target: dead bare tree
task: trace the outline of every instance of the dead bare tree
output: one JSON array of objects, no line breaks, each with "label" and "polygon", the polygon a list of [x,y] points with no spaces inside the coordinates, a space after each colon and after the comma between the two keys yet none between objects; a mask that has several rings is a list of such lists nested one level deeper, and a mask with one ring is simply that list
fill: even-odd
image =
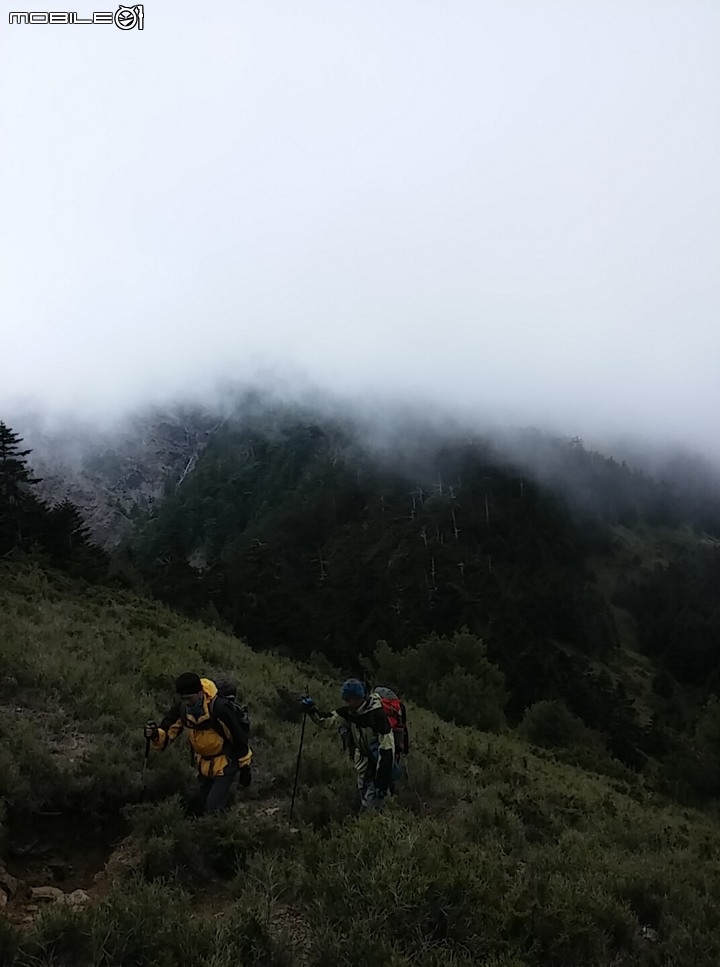
[{"label": "dead bare tree", "polygon": [[328,562],[323,558],[321,549],[318,550],[319,555],[318,559],[313,559],[311,563],[318,563],[320,570],[320,580],[321,582],[325,580],[327,576],[326,564],[327,566]]},{"label": "dead bare tree", "polygon": [[459,540],[459,534],[460,532],[457,526],[455,511],[451,506],[451,515],[453,523],[453,529],[455,540]]}]

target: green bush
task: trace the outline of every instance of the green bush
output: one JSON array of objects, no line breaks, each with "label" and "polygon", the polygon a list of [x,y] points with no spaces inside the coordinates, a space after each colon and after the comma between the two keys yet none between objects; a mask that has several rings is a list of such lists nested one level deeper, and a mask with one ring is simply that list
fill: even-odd
[{"label": "green bush", "polygon": [[57,967],[78,967],[85,964],[100,967],[173,967],[181,963],[205,963],[215,947],[217,933],[213,923],[194,918],[191,898],[177,886],[169,882],[144,883],[137,880],[120,888],[115,888],[103,902],[74,913],[55,906],[38,921],[35,938],[27,944],[28,952],[37,962],[51,964]]},{"label": "green bush", "polygon": [[444,719],[460,725],[473,726],[482,730],[499,731],[505,724],[501,695],[497,687],[499,680],[487,682],[467,673],[459,667],[438,681],[428,684],[427,695],[430,708]]},{"label": "green bush", "polygon": [[376,680],[395,687],[403,694],[435,712],[446,720],[490,731],[499,731],[505,724],[504,707],[507,700],[503,672],[486,658],[485,642],[464,630],[449,637],[433,636],[424,640],[416,647],[394,653],[385,641],[378,641],[375,652]]},{"label": "green bush", "polygon": [[71,770],[62,768],[63,762],[61,757],[53,755],[49,747],[49,735],[44,735],[38,724],[29,717],[21,719],[13,719],[6,715],[0,719],[0,797],[14,809],[20,811],[37,809],[60,803],[65,803],[77,786]]},{"label": "green bush", "polygon": [[530,743],[551,748],[561,748],[584,747],[592,749],[602,749],[604,746],[600,735],[587,727],[581,720],[572,714],[563,701],[559,700],[537,702],[526,710],[518,730],[523,737]]}]

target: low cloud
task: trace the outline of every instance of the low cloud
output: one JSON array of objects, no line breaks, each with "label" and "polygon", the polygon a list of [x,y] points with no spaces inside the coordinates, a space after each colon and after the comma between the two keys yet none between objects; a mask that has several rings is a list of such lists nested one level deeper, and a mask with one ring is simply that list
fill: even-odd
[{"label": "low cloud", "polygon": [[179,397],[213,399],[221,383],[257,382],[291,399],[312,388],[376,407],[448,413],[473,424],[528,424],[609,444],[621,436],[720,455],[715,424],[720,405],[717,253],[720,249],[720,136],[715,118],[720,72],[715,46],[720,10],[711,0],[649,8],[593,2],[533,8],[517,0],[492,7],[462,0],[446,5],[372,1],[354,9],[329,3],[217,4],[207,16],[185,0],[147,11],[144,31],[2,24],[4,55],[0,70],[0,101],[2,206],[0,304],[4,361],[0,390],[2,412],[37,406],[41,411],[109,421],[116,414]]}]

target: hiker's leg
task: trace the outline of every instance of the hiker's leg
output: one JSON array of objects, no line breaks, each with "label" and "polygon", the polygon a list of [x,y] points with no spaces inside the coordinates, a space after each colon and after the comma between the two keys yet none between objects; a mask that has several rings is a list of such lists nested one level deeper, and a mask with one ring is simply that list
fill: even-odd
[{"label": "hiker's leg", "polygon": [[365,800],[367,785],[367,781],[361,776],[357,776],[357,787],[359,795],[359,811],[364,812],[367,808]]},{"label": "hiker's leg", "polygon": [[198,793],[195,801],[193,802],[192,807],[196,815],[201,814],[206,811],[207,801],[212,785],[212,780],[198,773]]},{"label": "hiker's leg", "polygon": [[384,797],[379,794],[372,779],[364,779],[358,776],[358,788],[360,795],[360,813],[364,812],[381,809],[384,804]]},{"label": "hiker's leg", "polygon": [[381,810],[384,806],[387,795],[387,792],[380,792],[375,785],[373,781],[370,781],[368,790],[366,796],[368,810],[377,811]]},{"label": "hiker's leg", "polygon": [[229,775],[225,774],[210,780],[210,788],[207,796],[205,810],[208,813],[216,813],[224,811],[227,807],[231,792],[233,783],[237,777],[237,770]]},{"label": "hiker's leg", "polygon": [[396,758],[393,762],[392,773],[392,782],[393,784],[398,781],[402,778],[402,763],[400,758]]},{"label": "hiker's leg", "polygon": [[392,780],[388,790],[390,795],[394,795],[396,791],[396,783],[402,776],[402,770],[399,758],[397,758],[393,761],[392,774]]}]

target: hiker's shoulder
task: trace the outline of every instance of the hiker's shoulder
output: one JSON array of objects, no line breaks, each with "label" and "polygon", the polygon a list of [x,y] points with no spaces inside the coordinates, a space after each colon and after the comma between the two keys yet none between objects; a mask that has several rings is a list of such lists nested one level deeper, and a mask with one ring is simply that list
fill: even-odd
[{"label": "hiker's shoulder", "polygon": [[384,714],[384,710],[382,702],[380,698],[376,693],[373,693],[368,696],[367,702],[360,712],[371,717],[380,714]]},{"label": "hiker's shoulder", "polygon": [[376,731],[380,731],[384,732],[389,730],[389,724],[386,712],[378,696],[373,696],[366,713],[368,720]]}]

